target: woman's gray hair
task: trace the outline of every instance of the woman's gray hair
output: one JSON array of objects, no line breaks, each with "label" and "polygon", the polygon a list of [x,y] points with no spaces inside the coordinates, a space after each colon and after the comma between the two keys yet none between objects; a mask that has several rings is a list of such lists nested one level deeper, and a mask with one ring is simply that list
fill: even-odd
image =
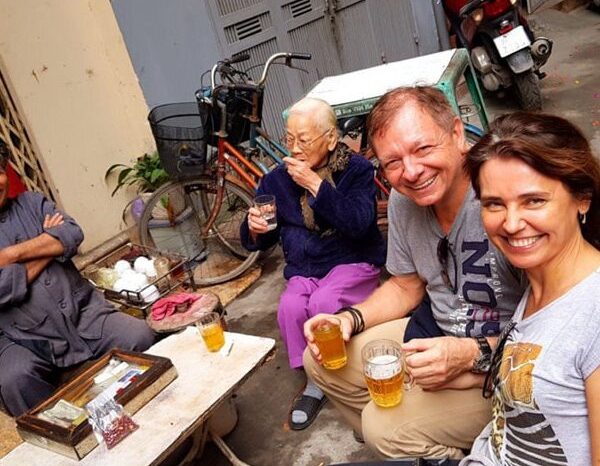
[{"label": "woman's gray hair", "polygon": [[298,115],[302,114],[311,116],[315,125],[318,130],[325,131],[331,128],[336,128],[337,121],[335,113],[332,107],[324,100],[316,98],[306,97],[295,103],[290,109],[288,113],[288,118],[294,115]]}]

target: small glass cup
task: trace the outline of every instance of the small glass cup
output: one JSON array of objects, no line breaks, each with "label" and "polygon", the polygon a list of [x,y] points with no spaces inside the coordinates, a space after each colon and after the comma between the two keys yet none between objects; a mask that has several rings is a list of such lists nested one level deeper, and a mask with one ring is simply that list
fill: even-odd
[{"label": "small glass cup", "polygon": [[341,323],[340,319],[334,316],[327,316],[313,325],[312,330],[316,344],[322,357],[322,365],[327,369],[333,370],[343,368],[347,362],[347,357],[345,345],[342,334],[341,327]]},{"label": "small glass cup", "polygon": [[254,207],[258,209],[261,213],[261,217],[267,221],[267,227],[268,231],[274,230],[277,226],[276,203],[275,196],[271,195],[263,195],[257,196],[254,200]]},{"label": "small glass cup", "polygon": [[156,284],[161,291],[168,289],[170,284],[169,279],[170,261],[167,257],[159,256],[155,258],[153,262],[157,277],[158,280]]},{"label": "small glass cup", "polygon": [[402,350],[400,344],[393,340],[382,339],[369,342],[362,349],[363,372],[371,398],[378,406],[386,408],[395,406],[401,403],[404,391],[412,389],[413,379],[406,369],[405,354]]},{"label": "small glass cup", "polygon": [[199,331],[207,347],[210,352],[215,352],[222,348],[225,342],[223,328],[222,328],[219,314],[215,312],[208,312],[210,313],[203,314],[195,324]]}]

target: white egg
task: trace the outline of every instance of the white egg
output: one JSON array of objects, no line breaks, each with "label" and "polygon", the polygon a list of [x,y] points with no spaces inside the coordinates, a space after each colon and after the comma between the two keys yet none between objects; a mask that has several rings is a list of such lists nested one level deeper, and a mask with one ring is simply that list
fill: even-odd
[{"label": "white egg", "polygon": [[135,282],[137,279],[138,273],[131,269],[127,269],[129,270],[125,270],[120,274],[119,278],[124,279],[130,282]]},{"label": "white egg", "polygon": [[134,270],[139,273],[146,273],[147,268],[148,266],[151,262],[147,257],[141,256],[135,260],[134,265]]},{"label": "white egg", "polygon": [[122,291],[126,289],[131,289],[126,286],[130,284],[129,283],[126,279],[120,278],[115,281],[115,282],[113,286],[113,290],[120,293]]},{"label": "white egg", "polygon": [[117,261],[113,267],[113,268],[117,273],[121,277],[125,271],[130,270],[131,270],[131,265],[128,261],[124,260],[120,260],[118,261]]},{"label": "white egg", "polygon": [[145,274],[150,280],[155,280],[157,276],[157,272],[154,266],[153,261],[152,261],[146,265]]},{"label": "white egg", "polygon": [[144,301],[144,302],[148,303],[152,302],[156,300],[160,297],[160,294],[156,286],[152,285],[141,291],[141,296]]},{"label": "white egg", "polygon": [[138,291],[145,287],[149,284],[148,278],[145,274],[141,273],[136,273],[136,277],[132,278],[132,283],[136,284],[135,285],[135,290]]}]

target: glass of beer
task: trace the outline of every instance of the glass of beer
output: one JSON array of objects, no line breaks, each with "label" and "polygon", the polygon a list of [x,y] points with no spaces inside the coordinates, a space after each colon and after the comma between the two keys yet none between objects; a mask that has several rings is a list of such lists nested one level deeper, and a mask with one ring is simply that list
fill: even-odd
[{"label": "glass of beer", "polygon": [[254,200],[254,205],[261,213],[262,218],[267,221],[267,227],[268,231],[274,230],[277,226],[276,203],[275,196],[271,195],[259,195]]},{"label": "glass of beer", "polygon": [[345,345],[342,335],[340,319],[334,316],[327,316],[313,325],[312,330],[314,336],[315,342],[319,349],[322,359],[322,365],[327,369],[333,370],[341,368],[345,366],[347,362],[347,357]]},{"label": "glass of beer", "polygon": [[412,378],[405,368],[405,359],[400,344],[392,340],[382,339],[367,343],[362,349],[363,371],[371,398],[379,407],[392,407],[398,405],[402,400],[404,389],[409,390],[412,386]]},{"label": "glass of beer", "polygon": [[222,348],[225,342],[223,328],[222,328],[219,314],[215,312],[208,312],[210,313],[203,314],[196,323],[196,325],[207,347],[210,352],[215,352]]}]

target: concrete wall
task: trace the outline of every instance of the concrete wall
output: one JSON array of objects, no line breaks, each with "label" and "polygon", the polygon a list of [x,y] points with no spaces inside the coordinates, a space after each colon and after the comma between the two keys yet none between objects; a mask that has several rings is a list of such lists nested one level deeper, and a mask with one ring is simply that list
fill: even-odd
[{"label": "concrete wall", "polygon": [[132,196],[131,192],[110,198],[111,187],[105,185],[103,177],[107,167],[114,163],[129,163],[145,152],[154,150],[154,143],[146,118],[148,110],[111,7],[108,0],[0,0],[0,65],[50,183],[61,207],[76,219],[84,229],[86,239],[82,247],[84,251],[117,234],[123,227],[121,216],[123,207]]}]

